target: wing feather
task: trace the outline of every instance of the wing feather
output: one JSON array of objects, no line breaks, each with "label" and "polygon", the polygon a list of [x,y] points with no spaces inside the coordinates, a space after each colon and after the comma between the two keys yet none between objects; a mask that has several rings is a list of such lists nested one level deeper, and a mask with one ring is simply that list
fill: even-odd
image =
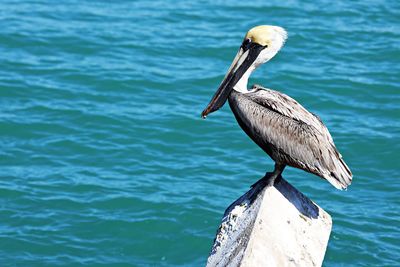
[{"label": "wing feather", "polygon": [[308,111],[300,104],[295,100],[287,95],[277,91],[269,89],[257,85],[253,85],[253,90],[246,94],[246,95],[255,102],[263,106],[290,118],[294,120],[302,122],[313,127],[327,138],[327,139],[333,146],[334,143],[330,133],[322,121],[317,115],[312,113]]},{"label": "wing feather", "polygon": [[239,123],[248,135],[276,161],[280,162],[308,171],[326,179],[337,188],[344,189],[351,183],[352,175],[350,170],[342,159],[334,144],[333,140],[328,130],[319,118],[307,110],[296,101],[285,94],[272,90],[259,87],[253,87],[254,89],[244,94],[236,92],[232,92],[230,99],[231,107]]}]

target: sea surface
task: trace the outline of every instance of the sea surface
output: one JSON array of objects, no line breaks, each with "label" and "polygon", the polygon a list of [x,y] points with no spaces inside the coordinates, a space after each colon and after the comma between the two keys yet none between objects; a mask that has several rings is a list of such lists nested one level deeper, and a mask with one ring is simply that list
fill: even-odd
[{"label": "sea surface", "polygon": [[123,1],[31,1],[0,1],[0,266],[204,266],[224,209],[247,190],[249,186],[273,168],[273,161],[247,137],[237,124],[228,106],[202,120],[200,115],[224,76],[247,30],[256,25],[267,24],[283,26],[290,33],[287,43],[276,57],[256,71],[250,81],[286,93],[320,116],[329,128],[338,148],[355,175],[353,183],[346,192],[337,190],[327,182],[305,172],[287,168],[284,175],[287,180],[332,215],[334,225],[323,266],[400,266],[400,2],[396,0],[380,1]]}]

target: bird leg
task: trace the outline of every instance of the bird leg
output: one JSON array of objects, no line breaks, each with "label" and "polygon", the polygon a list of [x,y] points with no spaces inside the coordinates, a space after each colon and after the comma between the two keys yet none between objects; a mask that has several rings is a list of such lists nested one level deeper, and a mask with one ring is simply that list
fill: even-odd
[{"label": "bird leg", "polygon": [[272,186],[275,184],[280,182],[282,178],[281,174],[283,171],[285,167],[285,165],[277,164],[276,162],[274,170],[271,174],[271,172],[267,172],[264,177],[259,180],[250,187],[253,188],[259,185],[263,188],[267,186]]}]

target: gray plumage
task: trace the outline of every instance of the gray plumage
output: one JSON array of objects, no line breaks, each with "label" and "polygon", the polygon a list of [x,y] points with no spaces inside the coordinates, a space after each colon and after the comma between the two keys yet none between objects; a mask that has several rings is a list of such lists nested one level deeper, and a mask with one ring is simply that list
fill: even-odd
[{"label": "gray plumage", "polygon": [[339,189],[344,189],[352,182],[352,173],[341,157],[335,146],[331,136],[327,128],[317,116],[308,111],[296,101],[285,94],[258,86],[253,86],[252,90],[245,93],[241,93],[233,90],[229,96],[229,104],[240,126],[254,142],[260,146],[278,165],[283,167],[287,165],[298,168],[317,175],[327,180],[334,186]]}]

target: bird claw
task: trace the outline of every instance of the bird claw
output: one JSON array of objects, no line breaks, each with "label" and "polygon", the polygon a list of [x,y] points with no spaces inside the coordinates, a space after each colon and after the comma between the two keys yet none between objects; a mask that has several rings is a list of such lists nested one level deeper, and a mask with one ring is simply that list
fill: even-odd
[{"label": "bird claw", "polygon": [[264,177],[258,180],[258,181],[251,185],[251,188],[253,188],[259,185],[262,187],[260,188],[264,188],[265,186],[269,186],[274,185],[270,183],[271,181],[270,177],[271,179],[272,174],[271,172],[267,172]]},{"label": "bird claw", "polygon": [[251,188],[253,188],[259,185],[261,186],[261,188],[273,186],[281,181],[282,177],[281,175],[280,175],[274,179],[273,180],[273,176],[272,178],[273,173],[269,172],[267,172],[264,177],[259,180],[253,184],[252,183]]}]

